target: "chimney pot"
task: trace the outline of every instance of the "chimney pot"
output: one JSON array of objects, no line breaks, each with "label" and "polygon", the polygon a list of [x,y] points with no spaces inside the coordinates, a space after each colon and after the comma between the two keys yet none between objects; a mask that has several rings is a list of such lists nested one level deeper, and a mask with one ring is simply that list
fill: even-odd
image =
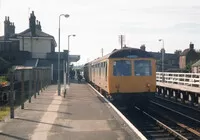
[{"label": "chimney pot", "polygon": [[141,45],[140,49],[144,51],[146,50],[146,48],[144,44],[142,45]]},{"label": "chimney pot", "polygon": [[191,41],[189,46],[191,50],[194,49],[194,45]]},{"label": "chimney pot", "polygon": [[32,12],[29,19],[29,27],[31,31],[32,36],[36,36],[36,17],[34,15],[34,11],[32,11]]}]

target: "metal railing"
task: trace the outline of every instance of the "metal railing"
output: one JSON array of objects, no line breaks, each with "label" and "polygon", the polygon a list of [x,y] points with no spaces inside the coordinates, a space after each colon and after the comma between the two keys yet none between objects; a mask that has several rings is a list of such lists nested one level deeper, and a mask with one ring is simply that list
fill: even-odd
[{"label": "metal railing", "polygon": [[163,72],[164,73],[160,72],[156,72],[156,80],[157,82],[161,82],[175,84],[187,86],[194,87],[200,87],[200,74],[196,73],[179,73]]}]

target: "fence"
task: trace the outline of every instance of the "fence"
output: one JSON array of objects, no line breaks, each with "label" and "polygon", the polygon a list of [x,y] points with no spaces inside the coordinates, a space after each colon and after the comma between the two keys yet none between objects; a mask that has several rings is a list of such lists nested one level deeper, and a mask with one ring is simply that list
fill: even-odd
[{"label": "fence", "polygon": [[9,104],[8,97],[9,89],[5,87],[7,87],[9,83],[7,81],[7,75],[3,74],[0,74],[0,110],[1,114],[0,119],[6,115],[3,114],[7,114],[9,111]]},{"label": "fence", "polygon": [[175,84],[188,86],[195,87],[200,87],[200,74],[196,73],[174,73],[162,72],[164,73],[160,72],[157,72],[156,75],[156,81],[158,82],[162,82]]},{"label": "fence", "polygon": [[16,67],[14,70],[5,75],[0,75],[0,81],[1,85],[0,90],[0,102],[1,108],[7,108],[9,104],[10,110],[10,117],[14,119],[14,107],[21,105],[21,109],[24,109],[24,103],[27,99],[28,100],[30,104],[32,96],[34,96],[35,99],[37,95],[39,95],[50,83],[51,85],[51,69],[49,68],[44,68],[22,67]]}]

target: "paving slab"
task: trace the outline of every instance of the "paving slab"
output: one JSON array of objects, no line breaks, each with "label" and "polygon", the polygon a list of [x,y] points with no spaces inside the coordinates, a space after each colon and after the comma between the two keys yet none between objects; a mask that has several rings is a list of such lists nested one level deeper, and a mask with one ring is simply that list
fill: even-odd
[{"label": "paving slab", "polygon": [[32,103],[25,103],[25,110],[17,109],[15,119],[8,119],[4,122],[1,122],[0,129],[0,140],[14,140],[18,139],[27,140],[79,140],[130,140],[135,139],[130,130],[129,132],[117,118],[113,112],[112,109],[107,106],[98,96],[88,85],[84,83],[80,84],[76,83],[71,83],[67,91],[66,98],[57,95],[57,85],[51,85],[44,91],[35,99],[32,99]]}]

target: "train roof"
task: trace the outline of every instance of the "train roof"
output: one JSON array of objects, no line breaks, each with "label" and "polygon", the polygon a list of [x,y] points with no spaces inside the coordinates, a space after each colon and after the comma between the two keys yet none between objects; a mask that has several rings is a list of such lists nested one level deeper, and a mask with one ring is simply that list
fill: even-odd
[{"label": "train roof", "polygon": [[88,63],[94,63],[105,59],[116,58],[153,58],[153,57],[150,53],[137,48],[124,47],[121,49],[116,49],[114,50],[110,53],[102,57],[96,59]]},{"label": "train roof", "polygon": [[147,52],[137,48],[124,47],[124,48],[117,50],[115,50],[111,53],[110,54],[108,58],[139,58],[137,57],[144,58],[149,58],[154,57],[149,53]]}]

